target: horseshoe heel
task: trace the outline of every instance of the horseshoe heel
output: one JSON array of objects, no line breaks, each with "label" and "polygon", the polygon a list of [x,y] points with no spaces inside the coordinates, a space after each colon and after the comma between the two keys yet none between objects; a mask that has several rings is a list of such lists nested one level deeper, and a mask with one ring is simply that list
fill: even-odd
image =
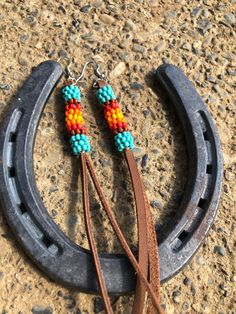
[{"label": "horseshoe heel", "polygon": [[173,65],[167,64],[159,67],[156,73],[157,81],[159,82],[174,106],[183,129],[188,155],[188,177],[185,192],[180,207],[176,211],[176,217],[169,225],[169,231],[167,237],[160,245],[159,250],[161,266],[161,277],[163,281],[168,279],[177,273],[191,258],[200,246],[208,232],[214,220],[216,213],[220,196],[222,180],[223,167],[221,150],[219,138],[211,116],[201,98],[196,91],[193,85],[183,73],[180,69]]}]

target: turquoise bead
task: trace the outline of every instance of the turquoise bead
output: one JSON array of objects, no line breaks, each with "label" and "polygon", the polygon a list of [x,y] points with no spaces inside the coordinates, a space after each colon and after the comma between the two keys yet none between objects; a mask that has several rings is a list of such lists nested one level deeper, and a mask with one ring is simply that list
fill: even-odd
[{"label": "turquoise bead", "polygon": [[90,152],[91,149],[90,146],[89,140],[87,136],[83,134],[76,134],[76,136],[74,136],[74,141],[70,139],[71,147],[72,145],[72,150],[75,155],[77,155],[82,152]]},{"label": "turquoise bead", "polygon": [[110,85],[106,85],[100,88],[99,89],[97,93],[97,97],[99,102],[102,103],[104,103],[110,100],[115,99],[115,96],[113,91]]},{"label": "turquoise bead", "polygon": [[115,141],[115,145],[117,146],[118,151],[122,151],[126,148],[134,149],[135,147],[133,140],[133,138],[130,132],[125,131],[121,133],[119,133],[114,137]]},{"label": "turquoise bead", "polygon": [[75,136],[71,136],[70,140],[68,141],[72,144],[76,139],[76,137]]},{"label": "turquoise bead", "polygon": [[80,89],[75,85],[71,85],[64,87],[62,90],[62,94],[64,99],[67,101],[70,99],[77,99],[80,103],[81,98]]}]

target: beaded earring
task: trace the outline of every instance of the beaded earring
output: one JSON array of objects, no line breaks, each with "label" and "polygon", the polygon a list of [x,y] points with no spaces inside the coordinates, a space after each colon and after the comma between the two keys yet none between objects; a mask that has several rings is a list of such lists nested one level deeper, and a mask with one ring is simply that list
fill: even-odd
[{"label": "beaded earring", "polygon": [[[114,135],[115,144],[119,152],[124,152],[124,153],[129,170],[133,187],[136,206],[138,233],[138,259],[143,268],[143,271],[149,272],[149,276],[151,285],[160,303],[160,282],[159,265],[158,248],[154,223],[153,222],[149,204],[147,198],[132,150],[135,148],[133,136],[129,130],[129,127],[124,117],[117,99],[110,84],[104,75],[99,70],[98,64],[95,72],[98,77],[93,86],[98,89],[96,95],[100,106],[104,107],[104,115],[110,129]],[[142,286],[142,277],[138,276],[134,301],[133,312],[131,313],[142,313],[145,305],[145,290]],[[162,312],[160,308],[155,310],[153,304],[149,299],[148,307],[149,313]]]},{"label": "beaded earring", "polygon": [[75,79],[70,70],[71,62],[67,67],[65,72],[68,77],[67,85],[62,88],[62,96],[66,102],[65,107],[65,116],[66,126],[73,154],[80,157],[81,163],[81,167],[84,213],[88,239],[97,275],[97,279],[105,307],[106,313],[111,314],[113,313],[99,256],[93,231],[90,210],[88,184],[88,171],[90,175],[101,202],[116,235],[121,245],[135,270],[137,274],[137,281],[133,309],[132,314],[142,314],[146,301],[146,293],[149,293],[148,305],[149,313],[163,313],[160,304],[160,287],[159,264],[156,235],[147,199],[132,151],[134,148],[134,141],[111,87],[99,71],[99,67],[97,65],[96,73],[100,78],[94,83],[94,87],[98,87],[97,96],[98,100],[104,107],[104,111],[109,127],[115,135],[114,140],[118,150],[125,153],[126,159],[131,177],[134,193],[136,207],[138,228],[138,260],[131,250],[117,222],[112,210],[107,201],[93,167],[91,160],[87,154],[91,149],[82,113],[80,90],[76,84],[83,76],[85,68],[88,64],[94,62],[87,62],[84,67],[80,76]]},{"label": "beaded earring", "polygon": [[[83,152],[89,153],[91,149],[89,140],[87,134],[86,128],[84,124],[84,121],[82,113],[81,98],[81,93],[79,88],[76,84],[79,79],[75,80],[69,71],[70,75],[68,79],[68,84],[62,88],[62,93],[63,97],[66,102],[65,107],[65,118],[66,126],[69,137],[69,141],[71,145],[72,149],[74,155],[77,155]],[[68,72],[68,66],[67,69]]]},{"label": "beaded earring", "polygon": [[98,80],[99,88],[97,92],[97,97],[100,104],[104,106],[104,114],[110,129],[115,135],[114,138],[117,149],[121,152],[128,148],[133,149],[135,148],[134,143],[133,137],[129,131],[129,128],[127,123],[120,108],[119,104],[110,85],[106,84],[102,87]]}]

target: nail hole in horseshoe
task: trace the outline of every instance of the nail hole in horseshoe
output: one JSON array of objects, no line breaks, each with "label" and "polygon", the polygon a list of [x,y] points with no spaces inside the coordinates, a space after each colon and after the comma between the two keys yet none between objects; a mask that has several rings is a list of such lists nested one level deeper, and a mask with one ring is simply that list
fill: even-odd
[{"label": "nail hole in horseshoe", "polygon": [[14,132],[10,132],[9,141],[10,142],[16,142],[16,138],[17,134]]},{"label": "nail hole in horseshoe", "polygon": [[206,173],[208,174],[212,174],[212,165],[210,164],[208,164],[206,168]]},{"label": "nail hole in horseshoe", "polygon": [[22,215],[27,212],[26,206],[25,206],[22,202],[19,206],[20,211]]},{"label": "nail hole in horseshoe", "polygon": [[9,168],[9,177],[15,177],[16,176],[16,172],[14,167],[10,167],[12,168]]}]

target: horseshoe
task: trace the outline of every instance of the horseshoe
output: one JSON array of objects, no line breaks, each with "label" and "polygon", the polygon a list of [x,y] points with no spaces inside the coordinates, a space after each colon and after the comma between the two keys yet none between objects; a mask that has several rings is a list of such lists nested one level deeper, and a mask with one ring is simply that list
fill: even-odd
[{"label": "horseshoe", "polygon": [[[57,61],[45,61],[35,68],[20,90],[9,108],[0,132],[0,199],[2,208],[13,233],[24,250],[45,274],[55,281],[76,288],[81,291],[92,293],[99,291],[91,255],[89,251],[77,245],[66,236],[50,216],[41,199],[35,180],[33,166],[33,149],[38,124],[47,100],[63,73],[63,69]],[[175,108],[184,132],[188,155],[188,178],[184,195],[180,206],[174,218],[168,225],[168,229],[164,238],[159,241],[159,248],[161,275],[161,282],[166,281],[177,273],[188,263],[202,243],[214,220],[220,196],[222,177],[222,157],[219,139],[211,117],[202,100],[191,83],[179,68],[169,64],[158,67],[155,77],[156,83],[161,85]],[[101,254],[100,258],[108,290],[111,295],[119,295],[133,292],[135,285],[135,273],[126,256],[121,254]]]}]

